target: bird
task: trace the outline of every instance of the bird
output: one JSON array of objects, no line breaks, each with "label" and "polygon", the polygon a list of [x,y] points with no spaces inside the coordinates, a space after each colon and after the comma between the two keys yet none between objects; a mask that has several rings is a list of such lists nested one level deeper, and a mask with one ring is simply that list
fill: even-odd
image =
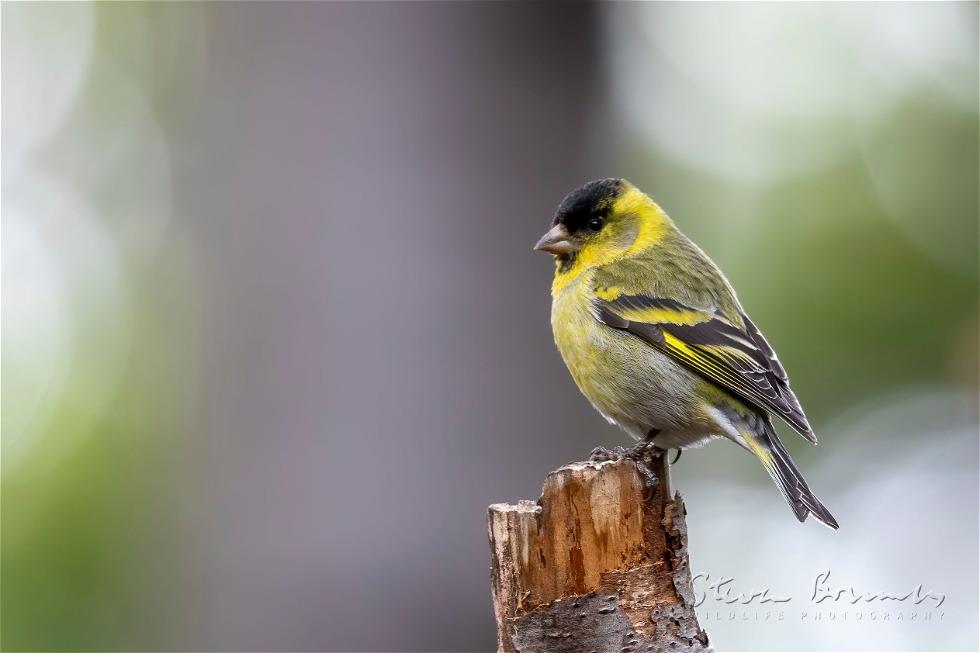
[{"label": "bird", "polygon": [[816,438],[775,351],[743,309],[731,285],[716,264],[682,232],[654,200],[624,178],[591,180],[562,199],[548,230],[533,247],[554,256],[551,321],[555,343],[576,385],[597,411],[636,440],[664,450],[694,448],[716,439],[728,439],[758,458],[801,523],[809,516],[836,530],[840,525],[812,491],[780,440],[771,418],[774,414],[813,445]]}]

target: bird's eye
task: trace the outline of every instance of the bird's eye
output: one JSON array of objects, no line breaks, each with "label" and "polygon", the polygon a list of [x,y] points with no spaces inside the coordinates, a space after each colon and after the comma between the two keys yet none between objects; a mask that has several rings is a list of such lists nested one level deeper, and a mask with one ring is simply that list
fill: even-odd
[{"label": "bird's eye", "polygon": [[589,220],[587,224],[588,229],[593,232],[597,232],[601,230],[603,226],[603,220],[598,218],[594,218]]}]

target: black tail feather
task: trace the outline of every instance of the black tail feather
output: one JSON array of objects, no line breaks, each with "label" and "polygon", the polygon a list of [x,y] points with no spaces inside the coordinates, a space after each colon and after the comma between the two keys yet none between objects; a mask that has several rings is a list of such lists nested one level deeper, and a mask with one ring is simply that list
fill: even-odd
[{"label": "black tail feather", "polygon": [[804,521],[811,514],[819,521],[836,530],[839,526],[837,521],[830,512],[811,491],[801,473],[794,463],[780,441],[770,421],[765,420],[765,433],[753,434],[755,442],[768,456],[759,456],[800,522]]}]

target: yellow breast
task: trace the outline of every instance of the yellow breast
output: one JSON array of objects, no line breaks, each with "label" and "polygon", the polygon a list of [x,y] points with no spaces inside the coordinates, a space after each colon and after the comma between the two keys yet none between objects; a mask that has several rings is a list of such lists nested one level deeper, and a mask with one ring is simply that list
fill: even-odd
[{"label": "yellow breast", "polygon": [[591,311],[591,300],[585,291],[588,286],[579,281],[564,288],[553,297],[551,321],[557,347],[573,375],[576,376],[576,370],[589,364],[594,357],[594,342],[596,335],[594,331],[595,320]]},{"label": "yellow breast", "polygon": [[613,382],[622,364],[617,336],[598,322],[593,313],[593,299],[589,290],[592,284],[592,272],[586,272],[553,296],[552,311],[552,326],[556,345],[571,375],[581,391],[603,414],[610,415],[617,398],[617,383]]}]

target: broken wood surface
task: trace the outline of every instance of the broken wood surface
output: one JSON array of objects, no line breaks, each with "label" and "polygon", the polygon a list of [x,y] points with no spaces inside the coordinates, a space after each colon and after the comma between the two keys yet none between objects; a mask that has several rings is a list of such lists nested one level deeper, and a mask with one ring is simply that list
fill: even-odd
[{"label": "broken wood surface", "polygon": [[632,653],[670,651],[710,651],[708,638],[697,622],[687,547],[685,507],[679,494],[671,496],[668,462],[664,453],[653,449],[636,458],[626,457],[603,462],[571,463],[547,475],[538,503],[522,500],[515,505],[497,504],[489,506],[488,529],[491,551],[491,585],[498,630],[498,650],[507,653],[590,653]]}]

